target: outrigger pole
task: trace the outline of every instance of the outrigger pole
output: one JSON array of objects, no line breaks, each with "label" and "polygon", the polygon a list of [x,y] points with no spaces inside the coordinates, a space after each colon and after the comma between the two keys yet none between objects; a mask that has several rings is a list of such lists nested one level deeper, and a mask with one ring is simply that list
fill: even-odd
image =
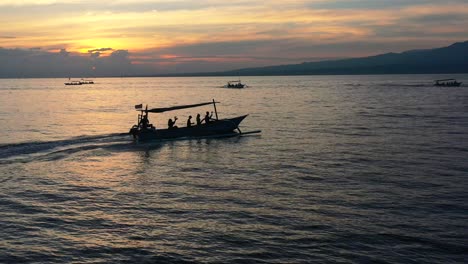
[{"label": "outrigger pole", "polygon": [[214,99],[213,100],[213,104],[215,112],[216,120],[218,120],[218,115],[216,107],[216,103]]}]

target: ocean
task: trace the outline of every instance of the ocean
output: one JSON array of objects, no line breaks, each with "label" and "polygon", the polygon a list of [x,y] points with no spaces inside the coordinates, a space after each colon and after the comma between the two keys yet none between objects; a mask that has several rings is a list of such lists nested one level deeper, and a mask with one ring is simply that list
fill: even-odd
[{"label": "ocean", "polygon": [[[375,75],[371,76],[286,76],[241,78],[249,87],[242,89],[221,88],[232,77],[162,78],[96,78],[94,85],[64,86],[65,79],[0,79],[0,263],[467,263],[468,252],[468,75]],[[151,108],[213,101],[221,102],[216,106],[221,119],[249,113],[241,125],[241,131],[263,130],[260,135],[226,138],[212,138],[159,142],[134,142],[128,132],[137,119],[136,104]],[[177,115],[179,127],[184,124],[188,116],[213,110],[207,106],[151,115],[149,120],[159,128],[167,126],[167,120]],[[464,83],[461,87],[433,87],[433,79],[456,78]]]}]

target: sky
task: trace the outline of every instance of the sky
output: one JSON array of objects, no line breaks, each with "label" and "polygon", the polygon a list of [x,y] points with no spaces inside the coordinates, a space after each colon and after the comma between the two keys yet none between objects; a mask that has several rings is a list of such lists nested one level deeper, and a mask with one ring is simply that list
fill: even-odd
[{"label": "sky", "polygon": [[291,64],[312,61],[368,56],[382,53],[447,46],[453,43],[468,40],[468,0],[276,0],[200,0],[192,1],[170,0],[116,0],[112,1],[68,0],[0,0],[0,77],[34,77],[93,76],[107,75],[118,76],[217,71],[260,66]]}]

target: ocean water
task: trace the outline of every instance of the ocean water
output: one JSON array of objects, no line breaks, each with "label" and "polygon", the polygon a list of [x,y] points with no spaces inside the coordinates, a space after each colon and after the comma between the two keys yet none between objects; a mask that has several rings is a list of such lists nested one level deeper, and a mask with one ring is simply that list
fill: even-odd
[{"label": "ocean water", "polygon": [[[468,75],[384,75],[380,76],[329,76],[247,77],[241,79],[250,87],[243,89],[221,89],[230,77],[197,78],[97,78],[94,85],[66,86],[63,79],[0,79],[0,263],[467,263],[468,254]],[[136,143],[126,134],[138,117],[133,105],[144,103],[151,108],[210,101],[214,98],[219,102],[218,111],[221,118],[249,114],[241,125],[242,131],[262,129],[261,135],[228,138]],[[189,115],[212,110],[209,106],[150,116],[150,121],[158,127],[166,127],[167,119],[177,115],[181,125]],[[432,87],[432,80],[454,77],[465,83],[461,88]]]}]

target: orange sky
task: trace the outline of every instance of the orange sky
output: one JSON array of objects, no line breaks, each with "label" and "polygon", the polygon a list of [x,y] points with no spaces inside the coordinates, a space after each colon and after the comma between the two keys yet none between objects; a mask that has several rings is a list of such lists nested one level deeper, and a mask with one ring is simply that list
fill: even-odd
[{"label": "orange sky", "polygon": [[224,61],[226,70],[230,61],[234,67],[257,65],[268,65],[334,58],[354,57],[407,49],[437,47],[464,40],[468,35],[468,3],[463,0],[441,1],[423,0],[343,0],[339,1],[309,0],[286,1],[280,0],[253,1],[241,0],[224,1],[214,0],[184,1],[174,0],[121,0],[104,2],[83,0],[57,1],[53,0],[1,0],[0,5],[0,47],[7,49],[21,49],[39,48],[44,51],[57,52],[64,49],[74,55],[90,56],[90,50],[107,49],[99,52],[98,56],[106,56],[117,50],[127,50],[132,63],[153,66],[157,70],[163,69],[168,63],[190,69],[185,63],[200,60],[207,62],[213,61],[214,68],[219,68],[219,63]]}]

